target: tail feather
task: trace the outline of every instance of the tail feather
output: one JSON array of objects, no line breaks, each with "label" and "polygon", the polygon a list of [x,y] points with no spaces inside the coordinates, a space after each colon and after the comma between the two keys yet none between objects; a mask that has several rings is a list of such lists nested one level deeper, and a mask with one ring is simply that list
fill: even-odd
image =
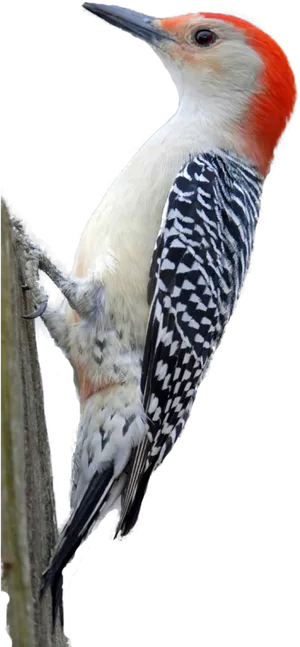
[{"label": "tail feather", "polygon": [[125,489],[123,497],[119,522],[116,529],[115,538],[119,535],[124,536],[128,534],[134,526],[137,521],[143,499],[145,495],[149,480],[154,467],[153,463],[147,466],[147,460],[150,443],[149,438],[146,436],[134,452],[131,460],[128,477],[128,482]]},{"label": "tail feather", "polygon": [[109,463],[104,471],[100,473],[96,472],[91,480],[87,489],[78,507],[71,517],[63,530],[58,544],[56,548],[49,567],[43,574],[41,590],[41,597],[43,596],[47,588],[51,587],[52,603],[52,614],[53,628],[55,625],[58,609],[60,612],[60,617],[63,625],[62,600],[62,587],[63,581],[62,572],[64,568],[74,555],[77,549],[86,537],[99,516],[114,481],[114,468],[113,463]]},{"label": "tail feather", "polygon": [[40,600],[42,599],[45,593],[47,587],[50,586],[51,595],[52,601],[52,631],[54,632],[57,615],[59,614],[60,621],[63,628],[64,624],[63,601],[63,578],[62,574],[58,572],[55,574],[53,574],[51,579],[45,577],[48,571],[44,573],[42,586],[40,592]]},{"label": "tail feather", "polygon": [[149,480],[153,470],[153,466],[151,466],[141,475],[139,483],[136,492],[129,505],[125,514],[122,516],[117,528],[114,539],[119,533],[123,537],[127,535],[133,528],[137,521],[139,514],[142,502],[146,492]]},{"label": "tail feather", "polygon": [[112,391],[94,395],[88,399],[84,408],[74,459],[72,479],[73,483],[73,511],[64,527],[47,570],[43,573],[41,596],[49,585],[52,592],[52,606],[53,624],[55,623],[58,610],[62,608],[62,600],[64,584],[64,570],[66,565],[70,561],[100,514],[125,492],[129,476],[129,464],[139,443],[146,431],[145,417],[137,383],[132,381],[115,387]]}]

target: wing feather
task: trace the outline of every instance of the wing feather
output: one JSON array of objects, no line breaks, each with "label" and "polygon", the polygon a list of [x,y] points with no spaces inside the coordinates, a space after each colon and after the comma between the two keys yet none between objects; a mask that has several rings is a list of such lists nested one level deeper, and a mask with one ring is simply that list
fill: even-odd
[{"label": "wing feather", "polygon": [[162,461],[173,446],[185,425],[199,385],[205,374],[214,351],[219,343],[239,294],[249,262],[259,210],[262,179],[256,170],[238,157],[221,150],[218,154],[205,153],[190,160],[178,175],[170,192],[151,263],[148,292],[151,302],[142,369],[141,387],[144,407],[148,421],[148,434],[135,454],[122,507],[117,533],[126,534],[135,524],[151,473]]}]

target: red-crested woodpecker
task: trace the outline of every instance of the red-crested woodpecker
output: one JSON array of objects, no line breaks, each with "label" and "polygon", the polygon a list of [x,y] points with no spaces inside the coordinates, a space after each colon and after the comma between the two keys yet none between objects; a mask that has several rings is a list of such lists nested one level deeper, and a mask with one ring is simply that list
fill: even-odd
[{"label": "red-crested woodpecker", "polygon": [[223,334],[239,295],[249,264],[259,211],[262,186],[272,160],[274,149],[292,111],[296,96],[294,78],[285,54],[273,39],[250,23],[232,16],[201,13],[167,19],[156,19],[119,7],[84,3],[88,11],[148,42],[168,69],[178,89],[179,105],[177,112],[137,153],[109,190],[83,232],[77,252],[72,276],[68,277],[55,267],[42,251],[31,246],[31,252],[41,270],[45,271],[61,290],[66,300],[63,310],[46,309],[43,319],[49,331],[72,364],[81,405],[81,414],[73,465],[70,519],[63,530],[48,569],[44,574],[43,588],[51,585],[54,617],[61,604],[63,569],[96,522],[115,506],[119,506],[120,516],[116,534],[126,535],[136,522],[151,473],[167,455],[183,429],[190,412],[197,390]]}]

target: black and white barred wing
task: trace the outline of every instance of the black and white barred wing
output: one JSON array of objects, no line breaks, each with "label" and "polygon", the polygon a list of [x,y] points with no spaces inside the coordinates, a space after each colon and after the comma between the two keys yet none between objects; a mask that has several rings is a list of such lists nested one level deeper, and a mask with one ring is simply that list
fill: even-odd
[{"label": "black and white barred wing", "polygon": [[[237,298],[249,263],[258,211],[260,184],[256,171],[224,153],[219,156],[205,154],[190,161],[176,179],[171,191],[153,257],[149,283],[149,296],[151,303],[143,363],[141,389],[149,427],[148,435],[136,452],[124,501],[118,530],[126,534],[135,523],[151,472],[161,463],[182,431],[192,406],[198,386],[205,373],[212,355],[220,340]],[[238,163],[240,172],[235,171]]]}]

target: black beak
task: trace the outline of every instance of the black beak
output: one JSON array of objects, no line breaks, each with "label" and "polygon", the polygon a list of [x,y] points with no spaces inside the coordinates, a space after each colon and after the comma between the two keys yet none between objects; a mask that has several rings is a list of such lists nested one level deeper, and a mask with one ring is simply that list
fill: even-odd
[{"label": "black beak", "polygon": [[173,40],[172,36],[168,34],[154,25],[156,19],[154,18],[135,11],[119,7],[89,3],[84,3],[83,7],[92,13],[113,25],[118,27],[142,39],[151,44],[156,45],[163,39]]}]

